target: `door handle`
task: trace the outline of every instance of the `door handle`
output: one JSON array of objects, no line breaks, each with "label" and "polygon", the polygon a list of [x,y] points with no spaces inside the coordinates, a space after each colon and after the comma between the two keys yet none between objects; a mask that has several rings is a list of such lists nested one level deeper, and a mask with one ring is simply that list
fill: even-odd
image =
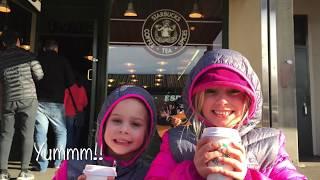
[{"label": "door handle", "polygon": [[303,103],[304,115],[307,116],[308,114],[308,108],[306,103],[305,102]]},{"label": "door handle", "polygon": [[87,74],[87,80],[90,80],[91,82],[92,78],[92,69],[88,69]]}]

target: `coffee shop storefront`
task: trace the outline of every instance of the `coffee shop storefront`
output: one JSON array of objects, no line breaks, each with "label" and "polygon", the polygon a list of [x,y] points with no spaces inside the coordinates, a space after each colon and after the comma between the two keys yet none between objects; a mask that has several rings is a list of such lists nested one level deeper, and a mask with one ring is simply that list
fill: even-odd
[{"label": "coffee shop storefront", "polygon": [[[315,102],[311,102],[310,97],[317,99],[316,91],[318,78],[310,79],[311,89],[305,90],[309,96],[302,101],[298,100],[302,93],[298,87],[296,79],[296,69],[299,58],[303,58],[306,52],[312,57],[318,57],[300,43],[298,47],[295,38],[299,34],[306,37],[301,28],[295,28],[294,24],[305,23],[305,18],[293,18],[295,12],[306,14],[312,7],[293,6],[296,1],[257,0],[203,0],[193,1],[163,0],[155,1],[143,0],[139,1],[123,0],[98,2],[94,1],[90,2],[78,1],[70,6],[65,2],[60,4],[66,6],[54,6],[53,0],[42,1],[43,8],[38,16],[38,39],[50,36],[59,37],[64,40],[69,36],[75,38],[74,42],[81,42],[85,39],[86,44],[90,44],[92,57],[90,63],[89,74],[85,74],[90,80],[91,88],[90,111],[89,142],[92,142],[95,130],[95,120],[105,95],[121,84],[135,84],[144,88],[151,92],[158,104],[174,101],[180,97],[184,86],[184,82],[190,70],[204,53],[208,50],[216,48],[229,48],[239,51],[247,57],[261,80],[264,100],[262,126],[279,128],[283,130],[287,138],[286,147],[294,163],[299,163],[299,157],[305,157],[320,155],[319,133],[316,129],[318,113],[314,112]],[[70,28],[62,28],[62,26],[49,26],[48,19],[58,24],[78,24],[76,33]],[[31,49],[35,50],[36,44],[36,37],[30,36]],[[75,12],[67,16],[59,11],[62,7],[67,12],[71,11]],[[315,77],[315,71],[311,68],[306,77]],[[30,29],[30,34],[35,33],[33,24]],[[314,33],[319,25],[316,25],[311,28]],[[79,33],[86,26],[90,28]],[[89,12],[86,17],[83,12]],[[315,17],[312,13],[308,17]],[[310,4],[316,3],[310,0]],[[61,1],[55,1],[58,5]]]}]

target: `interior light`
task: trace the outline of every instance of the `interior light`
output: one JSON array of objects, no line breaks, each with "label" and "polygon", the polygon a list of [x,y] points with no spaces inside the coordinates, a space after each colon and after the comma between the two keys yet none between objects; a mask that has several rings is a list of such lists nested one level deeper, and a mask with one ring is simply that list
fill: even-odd
[{"label": "interior light", "polygon": [[156,70],[159,72],[163,72],[167,70],[165,69],[160,68]]},{"label": "interior light", "polygon": [[88,55],[83,57],[88,60],[93,61],[93,56],[92,55]]},{"label": "interior light", "polygon": [[168,62],[164,61],[160,61],[158,62],[157,63],[157,64],[164,65],[168,64]]},{"label": "interior light", "polygon": [[24,45],[20,45],[20,47],[28,51],[31,49],[30,45],[26,44],[22,44]]},{"label": "interior light", "polygon": [[125,66],[131,67],[135,65],[135,64],[129,62],[124,64],[127,65]]},{"label": "interior light", "polygon": [[193,3],[193,8],[189,15],[190,18],[202,18],[203,16],[199,9],[199,6],[197,0],[195,0],[194,5]]},{"label": "interior light", "polygon": [[0,12],[6,13],[10,13],[11,11],[11,10],[7,2],[7,0],[0,0]]},{"label": "interior light", "polygon": [[124,16],[130,17],[134,17],[138,15],[137,14],[134,8],[133,4],[134,3],[130,1],[128,4],[128,6],[125,12],[124,11]]},{"label": "interior light", "polygon": [[134,69],[131,69],[127,70],[131,73],[133,73],[137,71]]}]

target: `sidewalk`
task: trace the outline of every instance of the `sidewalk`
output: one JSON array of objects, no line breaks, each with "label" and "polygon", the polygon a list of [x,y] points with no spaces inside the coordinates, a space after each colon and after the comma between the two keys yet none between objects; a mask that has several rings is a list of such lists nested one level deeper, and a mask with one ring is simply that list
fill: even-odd
[{"label": "sidewalk", "polygon": [[[48,169],[45,173],[41,173],[37,171],[33,171],[31,172],[35,175],[35,179],[38,180],[48,180],[52,179],[53,176],[56,170],[55,168],[48,168]],[[13,161],[9,162],[9,167],[8,165],[10,176],[11,174],[11,180],[16,180],[17,177],[20,172],[20,163],[18,162],[11,162]]]},{"label": "sidewalk", "polygon": [[[300,173],[301,173],[307,176],[309,180],[320,180],[320,162],[300,162],[299,167],[297,167]],[[47,172],[43,173],[37,172],[38,171],[33,171],[34,176],[35,174],[36,180],[51,180],[56,170],[55,168],[48,168]],[[15,180],[18,175],[20,171],[19,169],[20,165],[19,163],[10,162],[9,167],[9,173],[11,174],[12,180]]]},{"label": "sidewalk", "polygon": [[317,159],[314,161],[308,161],[300,162],[298,167],[297,167],[299,171],[300,172],[308,177],[309,180],[320,180],[320,162],[317,157]]}]

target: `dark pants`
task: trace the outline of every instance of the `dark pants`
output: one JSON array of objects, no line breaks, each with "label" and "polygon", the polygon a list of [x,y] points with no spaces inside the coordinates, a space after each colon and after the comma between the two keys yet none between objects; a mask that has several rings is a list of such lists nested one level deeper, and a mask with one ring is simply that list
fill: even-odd
[{"label": "dark pants", "polygon": [[67,147],[70,148],[79,148],[85,146],[86,139],[81,136],[85,133],[84,130],[84,121],[85,119],[84,114],[85,113],[81,112],[76,115],[77,116],[71,117],[66,117],[67,133]]},{"label": "dark pants", "polygon": [[21,165],[22,169],[28,169],[33,149],[33,145],[34,141],[33,137],[35,124],[35,115],[37,110],[38,104],[38,100],[34,98],[32,99],[27,99],[8,102],[4,103],[2,107],[2,116],[0,120],[0,169],[8,169],[8,160],[14,133],[15,131],[15,123],[18,123],[18,127],[21,137],[22,144],[21,147]]}]

